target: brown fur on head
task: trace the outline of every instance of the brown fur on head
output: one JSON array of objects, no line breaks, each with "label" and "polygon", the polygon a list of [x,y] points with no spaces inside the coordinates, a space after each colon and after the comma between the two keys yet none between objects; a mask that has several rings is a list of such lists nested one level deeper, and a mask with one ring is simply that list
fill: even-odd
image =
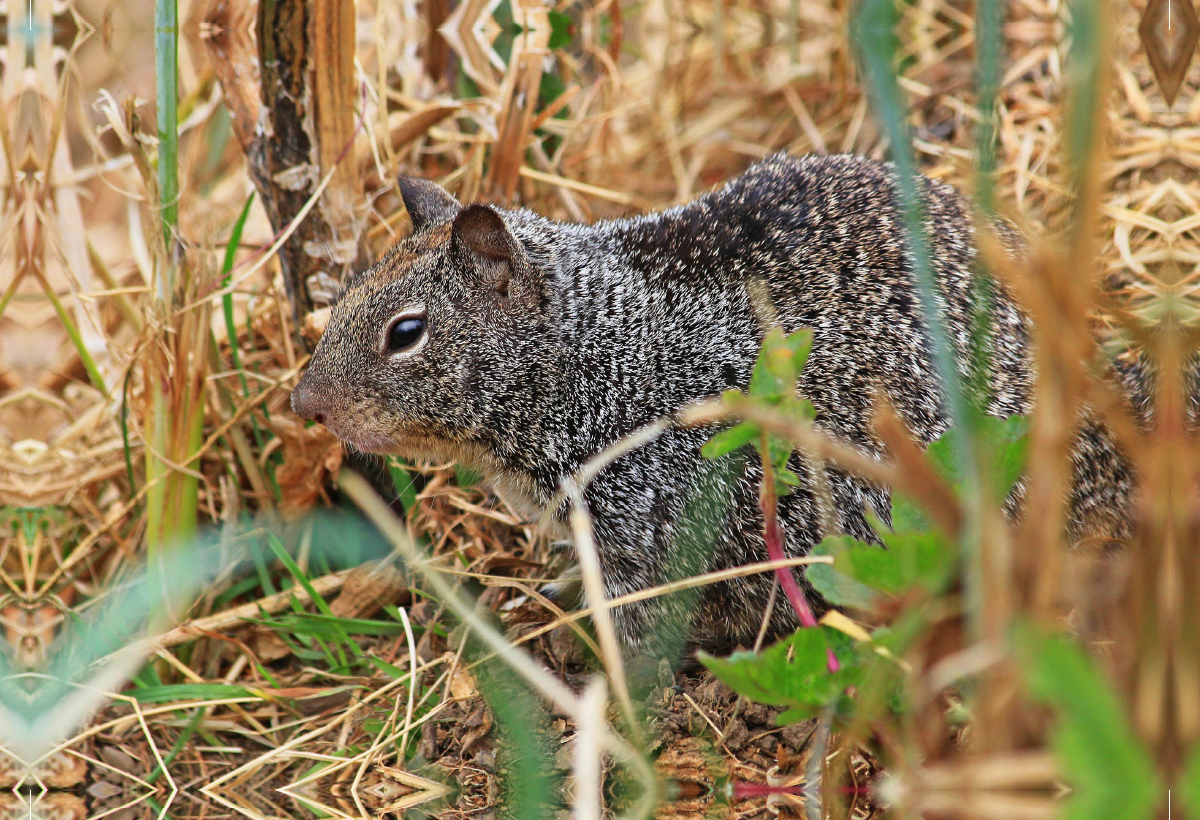
[{"label": "brown fur on head", "polygon": [[479,464],[495,446],[494,396],[514,383],[525,383],[530,363],[546,359],[537,348],[547,327],[543,313],[542,276],[500,211],[479,203],[463,207],[436,183],[402,178],[400,188],[415,231],[370,269],[353,278],[333,307],[329,323],[292,398],[292,408],[302,417],[322,423],[351,446],[363,451],[419,457],[456,458]]}]

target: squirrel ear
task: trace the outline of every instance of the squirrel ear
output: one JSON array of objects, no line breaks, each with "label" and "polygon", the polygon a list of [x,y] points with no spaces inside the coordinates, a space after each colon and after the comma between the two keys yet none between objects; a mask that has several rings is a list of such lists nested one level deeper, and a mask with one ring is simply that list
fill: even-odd
[{"label": "squirrel ear", "polygon": [[474,259],[476,269],[499,291],[506,293],[511,274],[522,265],[523,255],[520,243],[510,231],[499,212],[490,206],[482,204],[471,204],[460,210],[454,219],[452,230],[452,242]]},{"label": "squirrel ear", "polygon": [[499,213],[489,205],[473,204],[462,209],[456,216],[453,223],[453,235],[471,252],[487,259],[514,261],[518,251],[518,244]]},{"label": "squirrel ear", "polygon": [[419,178],[400,176],[398,180],[399,191],[413,226],[414,231],[418,231],[431,224],[448,220],[458,213],[461,207],[459,202],[447,191],[432,181]]}]

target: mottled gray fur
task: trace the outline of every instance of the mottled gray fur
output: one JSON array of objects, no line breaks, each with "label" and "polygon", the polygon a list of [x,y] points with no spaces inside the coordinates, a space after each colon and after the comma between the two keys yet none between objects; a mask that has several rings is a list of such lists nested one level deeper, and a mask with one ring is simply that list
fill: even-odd
[{"label": "mottled gray fur", "polygon": [[[460,459],[482,470],[505,496],[534,513],[553,501],[562,480],[597,453],[640,427],[727,388],[746,386],[764,334],[763,306],[751,294],[764,289],[785,332],[812,327],[815,341],[798,389],[818,410],[816,426],[876,454],[883,453],[868,424],[874,400],[882,394],[922,443],[935,439],[948,422],[911,274],[891,165],[850,156],[795,157],[778,154],[699,200],[657,214],[587,226],[552,222],[529,211],[460,205],[431,182],[401,180],[415,233],[347,285],[292,401],[297,413],[323,422],[350,445],[366,451]],[[606,468],[586,490],[608,596],[613,597],[689,573],[766,560],[758,503],[759,464],[752,458],[712,465],[698,454],[713,430],[672,429]],[[686,640],[714,649],[755,641],[773,580],[762,574],[708,587],[697,601],[621,607],[613,614],[627,650],[655,650]],[[963,199],[950,187],[925,180],[925,205],[944,321],[964,376],[968,375],[969,314],[976,255],[971,221]],[[835,469],[824,470],[833,508],[822,511],[813,473],[793,457],[803,484],[779,502],[788,554],[803,555],[825,534],[825,523],[861,539],[874,540],[866,511],[888,518],[888,493]],[[1092,517],[1127,528],[1131,476],[1102,432],[1088,426],[1081,439],[1071,526],[1076,535],[1093,528]],[[999,417],[1028,411],[1030,395],[1029,329],[1022,313],[1001,294],[994,308],[987,408]],[[397,315],[424,315],[424,336],[409,349],[388,351],[388,327]],[[777,636],[797,626],[792,610],[782,602],[773,609],[768,635]],[[1018,255],[1019,239],[1002,226],[1003,238]]]}]

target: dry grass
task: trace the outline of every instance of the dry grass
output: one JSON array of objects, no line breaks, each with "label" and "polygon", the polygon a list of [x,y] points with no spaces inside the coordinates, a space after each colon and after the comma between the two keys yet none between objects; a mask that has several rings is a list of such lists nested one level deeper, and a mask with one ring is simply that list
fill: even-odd
[{"label": "dry grass", "polygon": [[[300,551],[296,595],[223,577],[157,646],[141,685],[221,683],[223,695],[112,701],[34,769],[45,815],[186,816],[372,816],[419,803],[449,781],[455,793],[436,804],[439,816],[494,816],[504,785],[506,736],[480,698],[492,668],[467,654],[440,597],[426,598],[386,566],[324,567],[296,515],[328,501],[345,456],[322,429],[306,429],[285,407],[315,321],[287,297],[317,271],[336,278],[357,260],[376,255],[408,229],[392,180],[399,171],[437,179],[461,198],[518,202],[555,219],[590,220],[683,202],[776,150],[888,154],[846,40],[846,0],[653,1],[624,8],[613,2],[517,5],[518,34],[500,30],[489,2],[358,2],[355,41],[344,17],[323,22],[315,46],[328,56],[315,93],[337,115],[320,120],[319,158],[309,174],[322,196],[251,209],[229,287],[219,285],[224,245],[256,180],[274,179],[245,159],[261,104],[244,63],[248,41],[220,0],[181,2],[179,243],[193,284],[174,315],[153,306],[153,283],[164,258],[154,192],[152,2],[33,1],[32,67],[21,73],[26,29],[10,22],[0,130],[6,163],[0,225],[0,503],[9,525],[0,536],[0,618],[18,664],[36,669],[81,613],[106,602],[143,562],[155,485],[146,474],[147,369],[195,379],[192,414],[202,414],[203,441],[160,455],[170,470],[196,477],[198,522],[221,529],[225,547],[254,527],[289,526]],[[1173,108],[1163,102],[1135,33],[1143,1],[1113,6],[1113,45],[1097,182],[1096,233],[1087,256],[1047,255],[1031,299],[1048,298],[1045,282],[1099,281],[1104,310],[1084,300],[1078,320],[1112,338],[1141,337],[1171,309],[1191,328],[1200,280],[1200,177],[1200,83],[1200,64],[1193,65]],[[595,745],[636,758],[605,716],[605,689],[593,685],[567,616],[537,591],[558,561],[529,525],[443,465],[421,465],[409,521],[447,575],[474,584],[511,639],[532,648],[571,687],[538,722],[559,768],[576,765],[583,795],[604,764]],[[1064,148],[1066,11],[1058,0],[1017,0],[1008,7],[1000,100],[998,206],[1030,234],[1066,248],[1074,202]],[[1173,742],[1196,741],[1200,728],[1183,720],[1173,734],[1153,705],[1162,685],[1140,671],[1167,656],[1171,632],[1138,644],[1136,627],[1185,613],[1177,585],[1151,596],[1192,541],[1167,548],[1171,510],[1149,510],[1138,560],[1124,562],[1123,594],[1103,591],[1113,570],[1018,551],[1014,576],[1032,583],[1031,610],[1058,613],[1065,600],[1107,621],[1111,669],[1146,741],[1169,761]],[[659,770],[699,790],[659,809],[660,815],[697,817],[714,806],[710,786],[723,776],[762,783],[808,767],[815,741],[705,680],[690,680],[659,707]],[[953,0],[920,0],[904,8],[902,81],[922,171],[970,189],[974,139],[972,6]],[[895,775],[915,791],[911,809],[964,809],[955,789],[984,772],[1009,771],[1017,785],[1054,782],[1054,761],[1026,742],[1039,731],[1023,724],[1007,742],[973,739],[976,757],[920,728],[882,742],[889,754],[910,762]],[[387,621],[390,631],[327,641],[352,660],[333,670],[319,654],[296,654],[316,627],[284,616],[315,611],[313,593],[327,601],[331,618]],[[1180,426],[1138,445],[1146,475],[1165,494],[1196,477],[1169,473],[1173,455],[1196,449]],[[916,661],[920,681],[950,681],[980,658],[935,644],[962,638],[938,633]],[[975,817],[1048,817],[1048,801],[982,794],[972,797]],[[854,784],[874,774],[874,758],[844,746]],[[1028,715],[1009,704],[979,718],[985,726]],[[303,263],[291,274],[266,249],[279,247]],[[729,817],[761,812],[762,800],[729,804]],[[16,762],[2,759],[0,784],[19,780]],[[1040,582],[1022,561],[1060,566]],[[273,563],[264,576],[289,585],[293,576]],[[230,337],[221,310],[228,294],[236,332]],[[1114,602],[1134,612],[1128,624],[1110,615]],[[146,780],[165,755],[170,774]],[[862,800],[846,814],[874,811]]]}]

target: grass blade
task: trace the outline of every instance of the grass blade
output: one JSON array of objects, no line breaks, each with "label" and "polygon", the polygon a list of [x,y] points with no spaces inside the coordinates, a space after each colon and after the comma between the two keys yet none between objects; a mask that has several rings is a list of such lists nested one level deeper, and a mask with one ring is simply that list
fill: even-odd
[{"label": "grass blade", "polygon": [[[155,0],[155,48],[157,115],[159,147],[158,162],[159,200],[164,238],[167,248],[171,249],[178,220],[179,179],[178,174],[178,105],[177,60],[178,19],[176,0]],[[159,298],[164,304],[170,302],[174,289],[173,275],[159,279]],[[167,270],[173,271],[175,266],[169,266]]]},{"label": "grass blade", "polygon": [[947,331],[939,317],[937,289],[920,191],[921,179],[918,173],[906,116],[906,108],[894,65],[899,46],[896,34],[897,12],[892,0],[865,0],[854,23],[852,35],[858,50],[876,113],[890,142],[902,212],[912,261],[913,277],[922,312],[927,319],[934,362],[942,383],[950,423],[962,431],[961,447],[958,453],[960,474],[965,476],[965,523],[962,542],[966,575],[965,582],[973,633],[979,636],[983,594],[978,551],[979,531],[978,522],[982,500],[979,484],[978,460],[971,406],[958,374],[954,353]]}]

